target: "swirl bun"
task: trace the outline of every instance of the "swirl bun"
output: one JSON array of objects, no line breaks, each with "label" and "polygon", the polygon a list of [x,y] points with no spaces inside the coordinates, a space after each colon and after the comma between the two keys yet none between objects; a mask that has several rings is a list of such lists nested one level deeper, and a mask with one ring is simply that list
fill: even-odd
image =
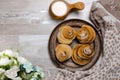
[{"label": "swirl bun", "polygon": [[83,25],[77,32],[77,39],[78,39],[80,43],[89,43],[93,42],[93,41],[95,38],[96,34],[94,30],[91,26],[87,25]]},{"label": "swirl bun", "polygon": [[74,63],[75,62],[77,64],[81,65],[85,65],[89,63],[91,59],[84,59],[84,58],[79,56],[78,54],[79,52],[78,53],[80,46],[81,48],[81,44],[78,44],[74,46],[72,59]]},{"label": "swirl bun", "polygon": [[64,26],[60,28],[59,31],[57,38],[58,38],[59,43],[66,44],[70,44],[73,40],[73,38],[74,40],[76,36],[76,32],[75,29],[69,26]]},{"label": "swirl bun", "polygon": [[58,61],[63,62],[67,60],[72,57],[73,50],[72,49],[69,45],[63,44],[59,44],[56,48],[55,50],[56,54],[56,59],[57,57]]}]

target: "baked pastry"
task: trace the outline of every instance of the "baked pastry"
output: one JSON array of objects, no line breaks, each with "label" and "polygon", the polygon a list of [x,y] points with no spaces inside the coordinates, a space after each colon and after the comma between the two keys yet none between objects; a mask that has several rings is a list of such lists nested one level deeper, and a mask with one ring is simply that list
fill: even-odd
[{"label": "baked pastry", "polygon": [[63,62],[67,60],[72,57],[73,50],[72,49],[69,45],[63,44],[57,44],[59,45],[55,48],[56,56],[57,60],[61,62]]},{"label": "baked pastry", "polygon": [[77,64],[81,65],[85,65],[89,63],[91,59],[83,59],[83,57],[80,57],[78,54],[79,49],[81,46],[81,44],[77,44],[77,46],[76,44],[73,50],[73,53],[72,58],[73,62],[75,62]]},{"label": "baked pastry", "polygon": [[77,39],[78,39],[80,43],[89,43],[93,42],[96,36],[96,34],[94,30],[91,26],[87,25],[83,25],[77,32]]},{"label": "baked pastry", "polygon": [[59,43],[66,44],[70,44],[73,40],[73,38],[74,40],[76,36],[76,32],[75,29],[69,26],[64,26],[60,28],[59,27],[59,32],[57,37],[59,42]]},{"label": "baked pastry", "polygon": [[93,57],[94,55],[94,51],[91,45],[87,44],[80,44],[80,47],[78,49],[78,56],[82,58],[83,59],[89,59]]}]

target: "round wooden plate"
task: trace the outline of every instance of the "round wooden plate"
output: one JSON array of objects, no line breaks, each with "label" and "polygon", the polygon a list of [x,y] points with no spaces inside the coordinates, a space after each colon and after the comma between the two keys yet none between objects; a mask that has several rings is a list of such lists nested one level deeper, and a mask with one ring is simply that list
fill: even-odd
[{"label": "round wooden plate", "polygon": [[[89,23],[83,20],[77,19],[69,19],[71,20],[67,20],[63,22],[56,26],[52,33],[51,34],[50,38],[49,39],[48,49],[49,51],[50,57],[52,61],[57,67],[70,70],[72,71],[81,70],[86,70],[92,67],[96,62],[100,56],[101,53],[103,49],[102,50],[103,46],[102,48],[103,44],[102,37],[100,31],[101,30],[96,30],[98,29]],[[79,29],[83,24],[84,26],[84,24],[92,26],[96,32],[96,37],[94,41],[91,45],[93,46],[95,50],[95,54],[92,58],[90,62],[87,64],[82,66],[80,65],[75,64],[71,59],[68,60],[62,63],[58,61],[55,55],[55,49],[56,47],[59,43],[57,39],[57,35],[59,31],[59,29],[61,26],[68,25],[76,29],[76,30]],[[72,47],[76,44],[80,44],[79,43],[76,39],[69,45]]]}]

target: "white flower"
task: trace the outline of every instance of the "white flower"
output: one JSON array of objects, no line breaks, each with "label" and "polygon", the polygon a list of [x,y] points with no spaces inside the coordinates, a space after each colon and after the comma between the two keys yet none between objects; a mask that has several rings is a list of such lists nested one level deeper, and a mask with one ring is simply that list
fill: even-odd
[{"label": "white flower", "polygon": [[10,64],[11,60],[7,57],[1,57],[0,60],[0,66],[5,66],[9,64]]},{"label": "white flower", "polygon": [[17,57],[18,55],[18,53],[10,49],[7,49],[3,51],[3,54],[7,55],[11,57]]},{"label": "white flower", "polygon": [[36,69],[37,72],[40,73],[41,77],[44,78],[45,74],[43,72],[42,68],[41,68],[37,66]]},{"label": "white flower", "polygon": [[0,68],[0,75],[4,73],[6,71],[4,69]]},{"label": "white flower", "polygon": [[32,80],[37,80],[37,79],[33,77],[34,78],[29,79]]},{"label": "white flower", "polygon": [[4,76],[5,78],[4,74],[5,70],[1,68],[0,69],[0,80],[4,80]]},{"label": "white flower", "polygon": [[0,56],[3,56],[3,52],[0,52]]},{"label": "white flower", "polygon": [[11,80],[22,80],[22,78],[20,77],[16,77]]},{"label": "white flower", "polygon": [[26,59],[21,56],[18,56],[17,59],[19,63],[24,64],[28,62]]},{"label": "white flower", "polygon": [[19,68],[15,66],[12,67],[8,70],[5,72],[5,74],[8,78],[13,79],[18,78],[16,77],[17,75],[18,70],[19,72]]},{"label": "white flower", "polygon": [[25,67],[26,73],[31,73],[29,72],[34,71],[34,69],[33,65],[29,62],[23,65],[24,69]]}]

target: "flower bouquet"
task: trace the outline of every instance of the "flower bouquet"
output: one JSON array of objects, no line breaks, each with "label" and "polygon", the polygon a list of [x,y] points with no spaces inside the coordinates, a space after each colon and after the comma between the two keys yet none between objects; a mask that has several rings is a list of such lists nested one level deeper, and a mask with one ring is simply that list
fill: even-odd
[{"label": "flower bouquet", "polygon": [[6,49],[8,50],[3,50],[5,51],[0,52],[0,80],[43,80],[44,78],[44,74],[42,69],[38,67],[33,66],[31,63],[21,56],[20,57],[19,52],[18,50]]}]

